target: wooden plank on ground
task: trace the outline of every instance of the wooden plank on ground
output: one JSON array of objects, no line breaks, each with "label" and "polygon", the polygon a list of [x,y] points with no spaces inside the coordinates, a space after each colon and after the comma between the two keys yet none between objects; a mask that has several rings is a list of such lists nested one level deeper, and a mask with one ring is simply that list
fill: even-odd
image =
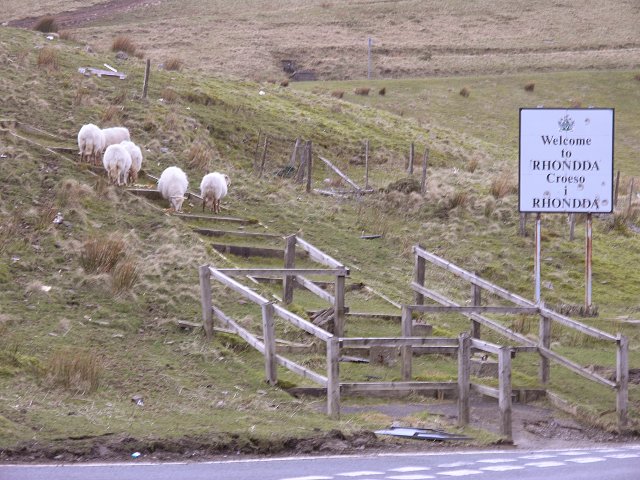
[{"label": "wooden plank on ground", "polygon": [[280,239],[283,237],[280,235],[257,232],[248,232],[236,230],[221,230],[217,229],[197,228],[192,228],[193,232],[208,236],[218,237],[228,235],[234,236],[255,238],[274,239]]}]

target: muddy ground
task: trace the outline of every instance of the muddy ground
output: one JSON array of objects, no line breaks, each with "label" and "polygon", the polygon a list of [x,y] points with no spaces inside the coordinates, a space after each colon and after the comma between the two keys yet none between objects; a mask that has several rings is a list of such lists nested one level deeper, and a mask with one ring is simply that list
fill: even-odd
[{"label": "muddy ground", "polygon": [[[140,439],[124,435],[107,435],[99,437],[70,438],[47,442],[27,442],[14,447],[0,450],[0,463],[123,461],[130,459],[132,454],[139,452],[147,461],[203,461],[208,459],[247,456],[320,455],[430,451],[441,449],[479,448],[466,441],[432,441],[408,439],[376,434],[371,431],[362,431],[346,434],[336,429],[305,438],[291,437],[276,441],[267,441],[257,438],[242,438],[234,434],[222,434],[213,432],[209,435],[191,436],[175,439],[148,438]],[[488,447],[530,450],[554,448],[581,448],[623,443],[640,442],[640,436],[631,433],[621,435],[583,424],[551,408],[528,404],[513,404],[513,444],[498,442]],[[432,414],[442,416],[449,424],[454,425],[457,417],[457,407],[455,402],[431,404],[394,403],[372,406],[350,406],[341,408],[344,413],[367,412],[382,413],[394,419],[391,426],[412,426],[406,419],[412,415],[427,411]],[[471,426],[495,433],[499,430],[497,405],[494,401],[475,398],[471,410]]]}]

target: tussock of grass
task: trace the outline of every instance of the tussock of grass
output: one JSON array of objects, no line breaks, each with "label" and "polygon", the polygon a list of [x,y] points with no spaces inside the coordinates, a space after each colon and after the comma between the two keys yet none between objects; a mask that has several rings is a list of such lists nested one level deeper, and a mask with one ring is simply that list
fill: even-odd
[{"label": "tussock of grass", "polygon": [[46,372],[47,381],[51,384],[78,393],[90,393],[96,391],[99,386],[103,368],[100,359],[95,353],[75,348],[66,348],[54,351],[47,365]]},{"label": "tussock of grass", "polygon": [[125,249],[125,242],[121,239],[113,237],[104,238],[100,237],[96,237],[85,242],[80,257],[80,263],[86,273],[107,273],[112,271],[124,253]]},{"label": "tussock of grass", "polygon": [[49,71],[58,70],[59,66],[59,57],[58,53],[55,48],[46,46],[39,50],[37,61],[38,67],[43,68]]},{"label": "tussock of grass", "polygon": [[465,98],[469,97],[470,93],[470,89],[468,87],[464,87],[459,91],[459,95]]},{"label": "tussock of grass", "polygon": [[136,284],[139,279],[139,269],[137,264],[132,258],[127,258],[118,262],[112,272],[112,289],[116,295],[122,294],[131,291],[132,287]]},{"label": "tussock of grass", "polygon": [[368,96],[371,89],[368,87],[359,87],[355,88],[354,92],[356,95],[367,96]]},{"label": "tussock of grass", "polygon": [[211,163],[213,159],[213,153],[210,147],[203,141],[197,141],[192,144],[187,152],[187,161],[190,168],[203,172],[209,172],[211,167]]},{"label": "tussock of grass", "polygon": [[171,57],[164,62],[164,69],[168,71],[180,71],[185,63],[179,58],[177,57]]},{"label": "tussock of grass", "polygon": [[58,32],[59,27],[56,20],[54,16],[44,16],[37,21],[33,28],[35,30],[45,33],[51,33]]},{"label": "tussock of grass", "polygon": [[178,92],[177,94],[176,90],[171,87],[166,87],[162,90],[161,95],[161,97],[164,101],[168,103],[172,103],[176,102],[179,97]]},{"label": "tussock of grass", "polygon": [[118,123],[121,118],[122,107],[115,105],[109,105],[103,112],[100,118],[103,124],[112,123]]},{"label": "tussock of grass", "polygon": [[517,193],[517,186],[509,174],[504,174],[492,180],[490,186],[490,192],[494,198],[499,199],[503,198],[509,195]]},{"label": "tussock of grass", "polygon": [[331,96],[336,98],[341,99],[343,98],[345,92],[341,90],[335,90],[331,92]]},{"label": "tussock of grass", "polygon": [[124,35],[120,35],[113,39],[111,50],[115,52],[121,51],[125,52],[130,55],[135,55],[137,51],[137,48],[132,38],[128,36]]}]

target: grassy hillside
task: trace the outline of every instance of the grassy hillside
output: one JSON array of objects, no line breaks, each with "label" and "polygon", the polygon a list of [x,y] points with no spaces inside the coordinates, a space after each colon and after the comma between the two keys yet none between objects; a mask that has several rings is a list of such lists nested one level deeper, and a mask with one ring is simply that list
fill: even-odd
[{"label": "grassy hillside", "polygon": [[[75,147],[76,132],[83,123],[125,124],[145,152],[144,170],[155,175],[174,163],[186,169],[194,192],[202,175],[210,169],[228,173],[233,180],[223,213],[260,221],[252,229],[284,235],[296,232],[351,268],[353,282],[361,281],[399,302],[411,301],[412,245],[417,243],[524,296],[531,297],[532,239],[517,236],[518,218],[511,147],[456,122],[404,115],[331,97],[324,90],[316,94],[267,83],[229,82],[194,72],[152,71],[148,101],[140,98],[144,62],[135,58],[119,63],[112,54],[90,53],[71,41],[48,41],[39,33],[0,28],[0,65],[9,73],[0,77],[1,115],[55,134],[16,131],[27,139],[0,133],[0,306],[0,447],[11,447],[21,440],[55,444],[62,439],[88,438],[87,444],[69,439],[79,450],[106,436],[127,435],[121,449],[153,448],[154,441],[192,437],[248,450],[268,441],[282,445],[288,437],[305,437],[334,428],[348,431],[389,425],[387,416],[344,415],[340,421],[330,421],[321,412],[322,401],[297,400],[263,383],[261,358],[233,337],[221,335],[212,343],[205,342],[200,329],[180,329],[178,320],[201,321],[197,267],[205,262],[222,266],[267,264],[217,254],[209,242],[189,231],[191,225],[165,213],[166,203],[150,202],[108,185],[103,177],[76,163],[76,154],[56,154],[37,145]],[[584,321],[607,331],[624,331],[636,346],[635,328],[619,321],[637,315],[639,275],[636,200],[631,213],[599,218],[595,223],[594,298],[601,316]],[[373,195],[357,199],[339,199],[306,194],[303,188],[275,174],[288,162],[295,138],[312,139],[315,154],[327,156],[359,183],[363,181],[363,139],[371,141]],[[580,304],[582,296],[581,233],[570,243],[564,217],[546,219],[543,243],[543,278],[549,281],[543,295],[548,304]],[[403,177],[409,142],[430,146],[427,196],[382,190]],[[611,418],[612,395],[562,372],[552,372],[553,388],[605,418]],[[613,364],[610,351],[557,330],[558,348],[585,363]],[[249,326],[259,320],[256,314],[217,285],[213,296]],[[107,62],[128,73],[126,80],[78,75],[78,66],[100,66]],[[427,280],[465,302],[469,291],[430,269]],[[428,318],[443,336],[468,328],[466,319]],[[349,334],[393,334],[398,325],[352,323]],[[92,249],[100,245],[116,256],[110,268],[92,268]],[[424,362],[415,373],[423,378],[447,378],[453,367],[444,360],[441,371]],[[262,150],[259,135],[272,138],[264,175],[260,180],[253,167]],[[535,367],[523,358],[518,382],[535,384]],[[316,163],[312,185],[319,188],[332,174]],[[368,373],[356,366],[344,366],[344,376],[361,380]],[[375,300],[354,295],[347,298],[351,305],[373,304]],[[296,301],[301,311],[319,306],[302,296]],[[360,240],[361,232],[384,234],[378,241]],[[637,420],[638,392],[632,389],[633,420]],[[598,78],[575,73],[586,86]],[[632,346],[631,365],[639,365],[638,351]],[[137,394],[144,398],[143,409],[130,400]],[[278,293],[277,287],[262,286],[264,294]],[[200,205],[191,203],[184,210],[196,214]],[[283,382],[301,382],[283,372]],[[392,379],[398,372],[373,372]],[[59,211],[65,219],[61,225],[53,222]],[[577,397],[587,387],[592,395]]]},{"label": "grassy hillside", "polygon": [[[281,60],[294,60],[297,69],[313,69],[320,79],[358,79],[367,76],[367,40],[373,38],[372,63],[373,78],[398,78],[451,75],[510,73],[537,70],[638,68],[638,44],[637,33],[640,11],[632,2],[621,0],[602,2],[591,0],[576,4],[551,0],[484,0],[471,5],[465,0],[406,0],[396,1],[358,0],[345,2],[316,0],[247,0],[231,3],[224,0],[184,0],[99,2],[90,0],[30,2],[6,0],[0,22],[57,13],[61,26],[98,50],[108,51],[115,35],[126,33],[131,36],[141,52],[159,62],[178,56],[188,67],[257,80],[284,78]],[[88,7],[85,13],[67,15],[58,13]],[[30,27],[34,20],[18,23]]]}]

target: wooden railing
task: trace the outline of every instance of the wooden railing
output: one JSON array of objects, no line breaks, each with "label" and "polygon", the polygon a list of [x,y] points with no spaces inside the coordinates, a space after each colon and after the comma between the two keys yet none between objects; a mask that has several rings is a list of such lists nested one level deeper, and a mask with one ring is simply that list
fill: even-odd
[{"label": "wooden railing", "polygon": [[[422,306],[420,310],[426,312],[458,312],[471,320],[472,337],[480,339],[481,324],[520,345],[518,349],[524,349],[537,352],[540,356],[539,378],[544,385],[548,382],[550,373],[549,362],[553,361],[560,365],[585,378],[615,390],[616,394],[616,409],[619,429],[625,428],[628,420],[628,339],[619,333],[614,335],[576,321],[545,307],[543,303],[537,304],[489,282],[425,250],[419,246],[414,246],[415,260],[414,281],[410,284],[415,293],[415,303]],[[591,337],[614,344],[616,349],[616,380],[612,381],[570,360],[551,350],[551,321],[553,321]],[[443,295],[425,287],[425,267],[427,261],[471,283],[471,307],[465,307],[460,305]],[[540,315],[539,330],[540,334],[537,342],[509,329],[497,322],[480,314],[483,313],[519,313]],[[499,307],[481,306],[481,290],[485,290],[501,298],[513,303],[518,307]],[[425,296],[441,305],[436,307],[423,306]]]}]

